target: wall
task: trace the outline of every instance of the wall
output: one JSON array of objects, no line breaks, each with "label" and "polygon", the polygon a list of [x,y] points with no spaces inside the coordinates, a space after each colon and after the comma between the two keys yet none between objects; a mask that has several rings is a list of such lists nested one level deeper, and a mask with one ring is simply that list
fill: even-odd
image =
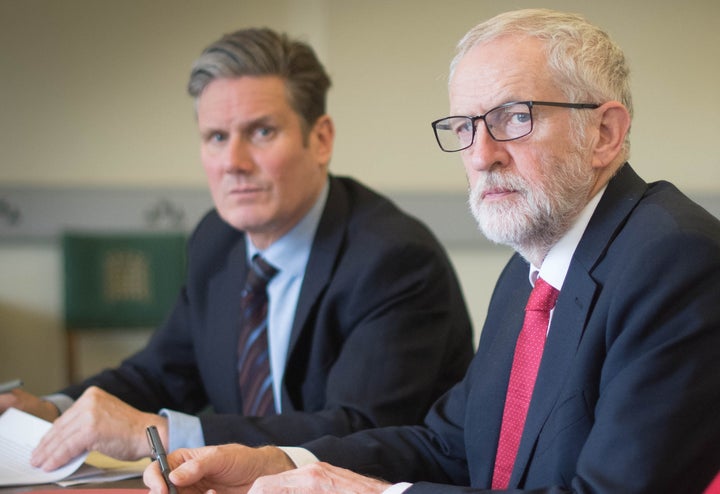
[{"label": "wall", "polygon": [[[0,0],[0,189],[13,191],[31,187],[96,189],[104,187],[204,189],[191,103],[184,90],[189,66],[203,47],[222,33],[249,25],[266,25],[305,38],[315,46],[334,80],[329,105],[339,131],[332,171],[352,175],[387,193],[463,195],[466,184],[458,157],[438,152],[428,122],[447,113],[446,70],[456,42],[469,27],[497,12],[518,7],[541,6],[579,11],[607,29],[626,51],[632,66],[636,113],[633,129],[632,165],[648,180],[667,178],[692,194],[713,198],[720,194],[720,162],[715,147],[720,125],[712,98],[720,84],[720,66],[718,62],[720,3],[715,0],[658,0],[652,3],[615,0],[602,2],[567,0],[493,2],[474,0],[427,1],[423,0],[195,0]],[[48,392],[63,383],[59,254],[53,238],[0,240],[0,380],[22,376],[34,392]],[[481,324],[492,283],[509,253],[483,246],[450,246],[476,323]],[[87,353],[112,352],[87,367],[110,363],[142,342],[144,335],[91,345]]]},{"label": "wall", "polygon": [[[206,1],[146,0],[0,0],[0,147],[3,151],[0,183],[70,185],[129,184],[140,186],[202,185],[191,102],[184,92],[188,69],[201,48],[224,32],[250,25],[268,25],[305,38],[316,46],[334,80],[329,103],[339,131],[333,170],[356,175],[375,187],[388,190],[464,190],[464,180],[457,156],[438,154],[428,122],[447,113],[446,86],[447,66],[456,42],[468,28],[492,14],[518,6],[540,5],[541,2],[457,0],[442,2],[423,0],[210,0]],[[720,165],[714,143],[720,127],[711,98],[720,86],[720,67],[718,62],[720,3],[714,0],[655,0],[649,10],[646,2],[621,0],[604,1],[548,0],[541,5],[579,11],[608,29],[626,51],[632,65],[637,114],[633,130],[633,163],[648,179],[667,178],[688,189],[715,190],[720,182]],[[679,163],[692,161],[692,173]]]}]

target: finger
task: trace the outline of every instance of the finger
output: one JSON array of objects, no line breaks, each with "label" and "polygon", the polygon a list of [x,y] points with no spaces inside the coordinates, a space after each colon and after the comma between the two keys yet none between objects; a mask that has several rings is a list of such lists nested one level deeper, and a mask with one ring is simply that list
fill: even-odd
[{"label": "finger", "polygon": [[158,462],[154,461],[145,468],[143,475],[143,482],[150,490],[154,494],[167,494],[167,488],[159,468]]},{"label": "finger", "polygon": [[202,462],[194,459],[190,459],[171,471],[169,475],[170,480],[177,486],[187,486],[197,482],[203,479],[207,472],[206,472]]},{"label": "finger", "polygon": [[31,464],[45,471],[52,471],[65,465],[78,456],[86,452],[86,449],[75,445],[71,445],[66,442],[52,450],[52,444],[45,450],[39,451],[37,456],[34,451],[31,460]]},{"label": "finger", "polygon": [[16,405],[17,399],[14,393],[10,392],[0,394],[0,414],[9,408],[14,407],[18,408]]},{"label": "finger", "polygon": [[76,421],[62,420],[67,417],[63,417],[55,422],[51,428],[43,437],[40,442],[31,455],[31,464],[46,471],[54,470],[64,465],[74,458],[88,450],[87,449],[88,439],[86,435],[88,429],[79,426]]},{"label": "finger", "polygon": [[37,410],[33,406],[39,400],[34,396],[20,389],[13,389],[13,390],[0,394],[0,413],[11,407],[19,409],[37,416]]}]

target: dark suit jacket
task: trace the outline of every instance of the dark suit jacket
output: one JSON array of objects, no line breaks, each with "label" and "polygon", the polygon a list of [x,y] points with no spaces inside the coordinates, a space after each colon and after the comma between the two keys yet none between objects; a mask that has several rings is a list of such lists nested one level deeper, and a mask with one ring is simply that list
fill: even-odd
[{"label": "dark suit jacket", "polygon": [[296,310],[282,387],[282,415],[263,418],[241,416],[241,399],[237,384],[238,302],[246,274],[245,234],[230,227],[213,210],[200,222],[189,242],[187,283],[167,321],[154,334],[146,348],[123,362],[118,369],[109,370],[63,391],[76,399],[89,385],[97,385],[139,409],[154,412],[163,407],[194,414],[209,406],[217,413],[200,415],[207,444],[235,441],[252,445],[271,443],[294,445],[326,434],[343,435],[368,427],[420,422],[432,402],[463,377],[472,356],[471,324],[456,276],[443,248],[424,225],[397,209],[391,202],[351,179],[331,177],[327,203],[316,232]]},{"label": "dark suit jacket", "polygon": [[[509,492],[652,493],[700,493],[720,467],[720,222],[667,183],[645,184],[627,164],[610,183],[577,248],[556,305]],[[516,339],[522,325],[524,306],[529,295],[528,264],[516,254],[509,262],[496,284],[477,353],[464,380],[434,405],[422,426],[361,432],[339,441],[324,439],[307,445],[321,459],[393,481],[424,481],[473,487],[454,487],[418,482],[408,493],[479,492],[490,486],[508,378]]]}]

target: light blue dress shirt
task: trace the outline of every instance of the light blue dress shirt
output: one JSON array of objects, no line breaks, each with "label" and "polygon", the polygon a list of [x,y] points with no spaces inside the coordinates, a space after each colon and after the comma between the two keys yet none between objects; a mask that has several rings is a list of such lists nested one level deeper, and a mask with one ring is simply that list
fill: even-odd
[{"label": "light blue dress shirt", "polygon": [[[323,212],[329,191],[329,182],[326,182],[316,203],[301,221],[281,238],[262,251],[258,250],[246,235],[246,248],[248,263],[257,252],[268,262],[278,269],[278,273],[272,278],[267,287],[268,295],[268,341],[276,411],[281,413],[281,389],[291,331],[301,287],[316,230]],[[205,445],[200,422],[198,417],[167,409],[161,409],[159,414],[168,418],[169,442],[168,451],[183,448],[201,447]]]},{"label": "light blue dress shirt", "polygon": [[280,271],[271,279],[267,287],[268,295],[268,340],[271,372],[273,376],[273,383],[276,412],[281,413],[281,387],[286,361],[288,346],[300,291],[317,226],[324,208],[328,191],[327,182],[317,202],[304,218],[291,230],[263,251],[259,251],[246,235],[248,264],[255,254],[260,254],[266,261]]}]

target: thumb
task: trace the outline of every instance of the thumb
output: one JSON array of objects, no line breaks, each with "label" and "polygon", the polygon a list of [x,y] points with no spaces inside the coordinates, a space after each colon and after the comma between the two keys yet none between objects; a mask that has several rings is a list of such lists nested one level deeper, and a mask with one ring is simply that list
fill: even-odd
[{"label": "thumb", "polygon": [[180,465],[169,473],[169,477],[172,482],[178,486],[186,486],[200,481],[204,475],[204,470],[201,463],[195,459],[191,459]]}]

